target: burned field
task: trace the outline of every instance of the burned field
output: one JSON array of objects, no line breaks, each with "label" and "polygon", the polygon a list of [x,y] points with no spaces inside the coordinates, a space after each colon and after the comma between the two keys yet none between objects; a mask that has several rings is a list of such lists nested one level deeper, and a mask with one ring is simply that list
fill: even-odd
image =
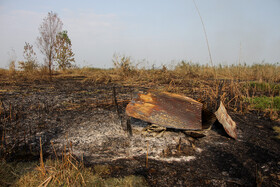
[{"label": "burned field", "polygon": [[[280,144],[272,127],[279,126],[279,122],[267,118],[257,113],[246,111],[238,106],[243,112],[229,108],[228,112],[237,125],[237,140],[228,136],[220,123],[216,121],[211,128],[201,133],[183,131],[170,128],[165,129],[158,127],[153,127],[148,123],[138,119],[130,118],[130,128],[126,122],[125,108],[138,92],[145,92],[150,89],[161,89],[161,85],[129,85],[121,83],[96,83],[85,81],[84,77],[74,76],[56,78],[53,82],[43,81],[34,82],[24,81],[13,82],[9,81],[1,82],[0,96],[1,100],[1,156],[9,162],[14,161],[22,161],[39,160],[40,146],[39,142],[41,137],[44,158],[59,156],[65,151],[70,151],[88,167],[92,167],[96,164],[110,165],[110,171],[103,177],[122,177],[130,175],[142,176],[150,186],[253,186],[260,184],[267,186],[276,186],[280,184]],[[202,102],[210,109],[215,108],[213,101],[199,92],[199,87],[192,87],[185,85],[186,95]],[[226,100],[229,104],[230,98]],[[228,91],[225,87],[224,92]]]}]

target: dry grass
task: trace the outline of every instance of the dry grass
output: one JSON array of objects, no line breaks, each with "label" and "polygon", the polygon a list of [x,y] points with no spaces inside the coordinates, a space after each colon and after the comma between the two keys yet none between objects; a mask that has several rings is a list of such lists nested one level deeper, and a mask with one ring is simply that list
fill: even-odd
[{"label": "dry grass", "polygon": [[[117,178],[106,177],[107,172],[111,172],[110,166],[104,165],[99,165],[94,167],[94,169],[84,167],[72,160],[72,164],[68,161],[62,162],[62,160],[47,160],[45,163],[46,171],[47,171],[45,175],[43,175],[38,162],[19,162],[7,163],[4,161],[0,161],[0,186],[21,186],[25,187],[34,186],[132,186],[149,186],[143,177],[131,175],[123,177]],[[102,170],[100,171],[100,167]]]},{"label": "dry grass", "polygon": [[82,160],[81,162],[73,156],[70,152],[66,152],[66,147],[64,150],[61,158],[58,158],[56,151],[54,150],[55,156],[56,154],[56,159],[48,159],[44,162],[43,157],[42,147],[41,146],[40,157],[40,161],[36,162],[30,162],[8,163],[4,161],[0,161],[0,186],[21,186],[25,187],[34,186],[132,186],[149,186],[143,177],[135,176],[132,175],[121,178],[112,178],[108,177],[111,173],[113,169],[110,165],[95,165],[93,168],[95,169],[85,167]]},{"label": "dry grass", "polygon": [[[213,80],[215,77],[215,72],[217,75],[217,79],[235,80],[244,81],[250,81],[274,83],[280,83],[280,64],[270,64],[266,63],[258,64],[254,64],[249,66],[245,64],[241,65],[221,66],[211,67],[207,65],[201,65],[183,61],[179,62],[172,70],[168,69],[163,64],[162,68],[156,69],[151,69],[139,68],[131,62],[130,57],[122,57],[121,60],[119,58],[114,61],[115,67],[112,69],[102,69],[85,67],[83,68],[74,68],[63,71],[55,72],[55,77],[64,77],[83,76],[90,81],[97,83],[112,82],[121,81],[129,83],[142,83],[169,84],[170,82],[183,83],[189,80],[196,80],[194,79],[209,81]],[[43,66],[31,72],[19,71],[12,70],[13,74],[17,73],[17,76],[9,76],[10,70],[0,69],[0,76],[6,76],[8,78],[20,81],[22,79],[38,79],[43,78],[48,75],[47,68]]]},{"label": "dry grass", "polygon": [[[255,108],[249,107],[251,98],[264,96],[273,98],[274,97],[280,96],[280,73],[280,64],[270,64],[266,63],[249,65],[245,64],[241,65],[221,66],[211,67],[207,65],[201,65],[183,61],[179,62],[173,69],[169,69],[164,66],[162,68],[152,69],[139,68],[132,62],[130,57],[122,56],[115,56],[113,61],[115,67],[112,69],[101,69],[85,67],[83,68],[74,68],[63,71],[55,72],[54,79],[79,77],[82,83],[99,84],[105,84],[114,83],[133,86],[141,86],[155,88],[159,90],[173,92],[193,96],[195,99],[203,101],[207,107],[217,108],[217,100],[221,97],[228,108],[242,113]],[[8,70],[0,70],[0,79],[16,81],[48,80],[48,73],[46,68],[42,67],[32,73],[21,71],[17,71],[12,77]],[[279,111],[273,111],[274,116],[278,116]],[[271,110],[275,110],[272,108],[260,109],[264,111]]]},{"label": "dry grass", "polygon": [[[182,61],[172,70],[168,69],[164,66],[160,69],[139,69],[131,63],[130,58],[124,58],[116,65],[115,69],[104,70],[100,69],[77,69],[79,75],[82,70],[87,77],[83,81],[97,84],[120,83],[124,85],[138,86],[142,86],[154,88],[164,91],[179,93],[187,95],[192,95],[196,99],[204,102],[207,107],[217,108],[217,101],[220,97],[229,109],[243,113],[249,110],[255,110],[256,107],[247,107],[251,104],[249,99],[245,98],[252,98],[256,99],[263,96],[277,99],[280,95],[280,73],[280,64],[256,64],[249,66],[245,64],[239,65],[211,67]],[[279,110],[275,110],[275,106],[269,105],[264,108],[256,108],[260,111],[273,113],[271,119],[277,119],[279,115]],[[216,73],[217,79],[215,79],[215,74]]]}]

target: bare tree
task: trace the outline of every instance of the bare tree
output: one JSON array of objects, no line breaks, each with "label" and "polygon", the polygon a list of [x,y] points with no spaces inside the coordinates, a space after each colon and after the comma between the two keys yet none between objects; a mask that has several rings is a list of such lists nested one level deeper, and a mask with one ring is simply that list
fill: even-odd
[{"label": "bare tree", "polygon": [[41,52],[45,57],[45,59],[44,59],[49,71],[50,80],[52,80],[52,71],[53,61],[55,57],[56,51],[55,52],[56,37],[59,32],[61,32],[63,24],[59,17],[58,17],[56,13],[50,12],[49,12],[47,17],[43,19],[43,23],[39,26],[40,37],[37,38],[38,42],[38,46]]}]

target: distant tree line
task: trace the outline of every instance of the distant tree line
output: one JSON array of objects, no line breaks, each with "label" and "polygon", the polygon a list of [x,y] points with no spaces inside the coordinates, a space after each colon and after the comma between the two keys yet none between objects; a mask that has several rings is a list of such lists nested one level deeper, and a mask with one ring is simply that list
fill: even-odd
[{"label": "distant tree line", "polygon": [[[52,78],[53,70],[56,64],[57,65],[60,70],[65,70],[71,67],[75,61],[74,56],[72,49],[72,44],[70,39],[66,30],[62,30],[63,23],[56,13],[49,12],[47,16],[43,20],[42,24],[40,25],[39,30],[40,35],[37,38],[37,43],[36,41],[37,46],[44,57],[44,65],[48,70],[50,81]],[[19,62],[19,68],[27,72],[31,72],[35,70],[39,67],[37,56],[33,48],[35,48],[29,42],[25,42],[24,50],[23,54],[24,60]]]}]

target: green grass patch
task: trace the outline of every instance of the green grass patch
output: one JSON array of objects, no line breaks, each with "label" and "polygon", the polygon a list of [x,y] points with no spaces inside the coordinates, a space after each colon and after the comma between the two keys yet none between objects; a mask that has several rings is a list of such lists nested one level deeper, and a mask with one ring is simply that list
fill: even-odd
[{"label": "green grass patch", "polygon": [[255,89],[257,91],[265,91],[263,92],[270,91],[276,92],[280,91],[280,84],[275,83],[259,82],[249,82],[247,85],[248,88],[251,89]]},{"label": "green grass patch", "polygon": [[272,97],[260,96],[262,97],[257,97],[247,98],[246,101],[250,103],[250,107],[254,109],[256,109],[262,111],[272,110],[275,111],[280,111],[280,96]]}]

